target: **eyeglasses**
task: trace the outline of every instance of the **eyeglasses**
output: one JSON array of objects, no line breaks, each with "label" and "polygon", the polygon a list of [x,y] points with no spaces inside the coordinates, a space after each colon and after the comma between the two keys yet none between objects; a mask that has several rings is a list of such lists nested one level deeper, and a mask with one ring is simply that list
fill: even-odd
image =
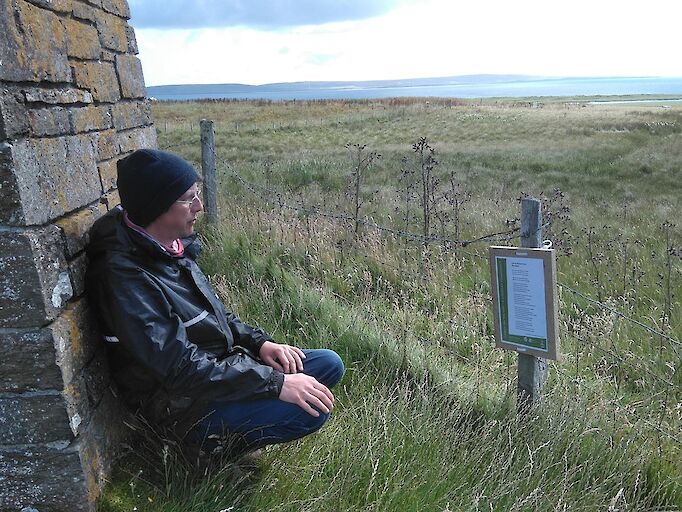
[{"label": "eyeglasses", "polygon": [[178,203],[190,206],[196,202],[200,201],[201,199],[200,194],[201,196],[201,189],[197,189],[197,190],[192,198],[188,200],[176,200],[175,203]]}]

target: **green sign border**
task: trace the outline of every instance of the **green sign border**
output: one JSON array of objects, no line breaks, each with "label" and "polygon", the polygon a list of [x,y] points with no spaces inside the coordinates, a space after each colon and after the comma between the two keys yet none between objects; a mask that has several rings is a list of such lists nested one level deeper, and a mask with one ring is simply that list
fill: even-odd
[{"label": "green sign border", "polygon": [[[556,271],[556,254],[553,249],[513,247],[505,246],[490,246],[488,253],[492,302],[492,311],[494,318],[495,345],[499,348],[513,351],[541,358],[557,360],[561,358],[559,333],[558,332],[558,301]],[[543,263],[543,272],[547,329],[546,334],[546,339],[542,339],[513,335],[509,333],[509,310],[507,294],[507,277],[506,273],[508,258],[524,258],[541,259]],[[498,264],[499,258],[503,260],[504,264]]]}]

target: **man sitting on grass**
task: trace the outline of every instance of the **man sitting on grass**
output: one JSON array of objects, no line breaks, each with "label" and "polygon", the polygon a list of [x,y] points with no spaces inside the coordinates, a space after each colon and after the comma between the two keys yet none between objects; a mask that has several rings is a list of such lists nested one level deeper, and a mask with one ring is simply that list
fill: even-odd
[{"label": "man sitting on grass", "polygon": [[328,418],[335,400],[330,389],[344,374],[343,362],[333,350],[305,350],[275,342],[264,330],[247,325],[226,310],[195,261],[200,251],[200,243],[193,231],[198,215],[203,209],[195,169],[182,158],[163,151],[142,149],[118,161],[118,188],[122,204],[97,221],[91,230],[87,253],[90,261],[86,279],[88,293],[106,342],[112,373],[124,401],[154,427],[170,428],[186,442],[202,442],[209,448],[215,447],[215,439],[227,432],[241,449],[254,449],[299,438],[318,430]]}]

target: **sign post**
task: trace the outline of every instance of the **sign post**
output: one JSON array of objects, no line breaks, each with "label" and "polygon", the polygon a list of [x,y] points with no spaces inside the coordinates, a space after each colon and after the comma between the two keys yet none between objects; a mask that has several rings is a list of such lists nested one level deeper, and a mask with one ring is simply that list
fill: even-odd
[{"label": "sign post", "polygon": [[524,199],[522,203],[522,247],[490,247],[491,282],[493,294],[496,346],[508,350],[515,350],[518,354],[518,411],[524,413],[540,401],[542,388],[547,378],[547,359],[558,359],[558,306],[556,294],[556,267],[554,250],[541,249],[542,227],[539,199]]}]

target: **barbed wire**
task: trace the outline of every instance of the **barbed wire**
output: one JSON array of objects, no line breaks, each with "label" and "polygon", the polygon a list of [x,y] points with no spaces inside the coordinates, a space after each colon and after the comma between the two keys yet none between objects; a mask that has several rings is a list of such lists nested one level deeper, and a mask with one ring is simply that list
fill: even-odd
[{"label": "barbed wire", "polygon": [[[649,375],[669,388],[675,388],[674,382],[669,381],[647,368],[637,364],[610,350],[600,346],[595,342],[579,336],[574,333],[567,330],[566,334],[574,339],[616,359],[620,364],[629,366],[630,368]],[[389,263],[379,260],[370,258],[362,254],[357,253],[354,255],[368,263],[376,263],[398,273],[404,270]],[[422,337],[416,336],[417,340],[423,343],[431,344],[432,340]],[[449,290],[455,289],[445,283],[439,283],[439,285]],[[337,297],[342,298],[345,302],[350,300],[335,293]],[[487,297],[487,302],[492,302],[491,298]],[[576,351],[578,349],[576,344]]]},{"label": "barbed wire", "polygon": [[[354,253],[355,257],[365,261],[365,263],[375,263],[398,274],[406,273],[414,278],[415,274],[404,267],[400,267],[390,263],[385,262],[375,258],[371,258],[365,255],[358,253]],[[489,303],[492,303],[492,299],[489,295],[485,295],[474,292],[472,296],[483,300]],[[455,287],[451,286],[444,282],[438,282],[437,286],[444,288],[449,291],[458,291]]]},{"label": "barbed wire", "polygon": [[159,146],[158,150],[159,149],[165,151],[167,151],[173,149],[180,148],[181,146],[185,146],[188,144],[180,143],[173,143],[175,144],[170,144],[162,146]]},{"label": "barbed wire", "polygon": [[640,421],[648,425],[649,427],[653,428],[660,433],[668,437],[673,440],[677,444],[682,446],[682,438],[679,437],[671,433],[664,430],[659,426],[652,423],[648,421],[644,418],[639,418],[639,422]]},{"label": "barbed wire", "polygon": [[[420,234],[381,225],[366,218],[356,218],[344,213],[337,213],[323,210],[317,206],[307,206],[300,201],[299,206],[291,205],[282,199],[283,194],[264,186],[250,182],[233,170],[229,163],[221,161],[228,173],[259,198],[267,202],[273,202],[273,197],[277,198],[277,204],[282,208],[309,215],[355,223],[375,229],[381,232],[388,233],[399,238],[410,240],[425,244],[439,242],[444,248],[488,261],[487,257],[479,254],[463,251],[462,248],[475,243],[505,242],[519,237],[521,228],[517,227],[509,230],[493,233],[469,240],[455,240],[443,237],[433,236],[426,237]],[[558,285],[593,304],[611,312],[619,317],[640,327],[651,333],[669,341],[675,346],[682,347],[682,342],[636,319],[629,316],[607,304],[594,299],[570,286],[557,281]],[[541,229],[548,227],[552,222],[542,224]]]},{"label": "barbed wire", "polygon": [[[674,387],[674,383],[667,380],[648,369],[636,364],[609,350],[599,346],[594,342],[583,339],[571,332],[567,331],[567,334],[577,340],[590,345],[600,351],[608,354],[617,359],[621,364],[625,364],[636,370],[646,373],[652,376],[669,387]],[[369,258],[363,255],[356,255],[359,257],[368,261],[374,262],[386,267],[396,272],[401,272],[402,270],[394,266],[378,260]],[[439,285],[451,291],[455,289],[445,283],[439,283]],[[488,259],[474,253],[469,253],[473,256],[479,256],[485,259]],[[492,298],[486,297],[488,303],[492,303]],[[633,319],[637,323],[645,327],[647,326]],[[671,341],[675,341],[672,337]],[[624,315],[620,314],[625,318]]]},{"label": "barbed wire", "polygon": [[585,294],[565,284],[558,282],[558,285],[567,290],[591,303],[609,311],[619,317],[635,324],[644,329],[652,334],[659,336],[671,342],[677,346],[682,346],[682,342],[668,335],[637,320],[626,315],[612,306],[592,298]]},{"label": "barbed wire", "polygon": [[584,338],[574,333],[567,331],[567,334],[574,339],[584,344],[586,344],[603,353],[609,355],[617,360],[619,364],[626,365],[631,368],[647,374],[670,388],[674,388],[675,386],[674,382],[669,381],[648,369],[638,365],[608,349],[600,346],[593,341]]},{"label": "barbed wire", "polygon": [[[271,191],[269,198],[258,193],[258,189],[269,190],[265,187],[256,185],[244,179],[238,174],[227,167],[228,171],[244,186],[257,196],[268,202],[272,202],[272,197],[276,197],[280,207],[289,209],[309,215],[317,215],[323,217],[346,221],[355,221],[354,217],[321,210],[316,207],[306,207],[301,201],[301,206],[291,206],[281,199],[281,194]],[[632,360],[602,346],[593,341],[577,335],[567,330],[565,333],[577,341],[590,346],[596,350],[612,357],[619,365],[628,367],[641,374],[649,376],[667,388],[668,392],[676,387],[674,383]],[[594,304],[612,312],[622,318],[630,321],[652,333],[660,335],[673,342],[679,344],[677,340],[635,319],[631,318],[607,304],[593,299],[569,286],[562,283],[557,284]],[[377,264],[397,274],[407,273],[412,274],[409,269],[355,252],[353,256],[369,264]],[[360,223],[397,236],[419,241],[423,241],[424,237],[416,234],[390,228],[371,222]],[[644,423],[677,444],[682,444],[679,438],[661,427],[641,418]],[[429,346],[433,344],[434,340],[420,336],[415,336],[416,341]],[[473,258],[479,258],[487,261],[488,257],[478,254],[456,249]],[[350,304],[351,300],[331,290],[330,292],[338,299]],[[450,291],[455,289],[442,281],[437,284]],[[373,311],[371,315],[376,322],[381,320]],[[580,350],[576,343],[576,351]],[[493,301],[488,297],[488,303]]]},{"label": "barbed wire", "polygon": [[[639,416],[636,422],[640,422],[655,430],[659,433],[668,437],[678,445],[682,445],[682,439],[672,433],[661,428],[660,424],[657,425],[648,420],[643,416]],[[581,386],[580,379],[565,368],[558,364],[554,364],[552,367],[560,376],[574,382],[577,386]],[[610,399],[612,406],[617,407],[624,407],[622,403],[623,395],[618,395]],[[671,391],[668,387],[666,390],[662,390],[658,394],[667,394]],[[658,412],[656,414],[660,415]]]},{"label": "barbed wire", "polygon": [[[273,202],[272,197],[276,197],[278,205],[282,208],[298,211],[307,215],[312,215],[355,223],[359,225],[370,227],[379,231],[389,233],[397,237],[421,242],[426,244],[431,243],[439,243],[445,247],[465,247],[474,243],[491,242],[506,242],[519,236],[514,233],[520,233],[521,228],[517,227],[504,231],[492,233],[468,240],[464,239],[456,240],[435,235],[428,236],[395,228],[384,226],[370,220],[366,217],[356,218],[348,214],[326,211],[316,205],[312,206],[306,206],[301,202],[299,206],[290,205],[282,199],[283,195],[281,192],[272,190],[262,185],[253,183],[245,179],[226,162],[222,161],[221,163],[232,177],[239,181],[242,185],[260,198],[267,202]],[[551,223],[547,223],[542,227],[546,227]]]}]

